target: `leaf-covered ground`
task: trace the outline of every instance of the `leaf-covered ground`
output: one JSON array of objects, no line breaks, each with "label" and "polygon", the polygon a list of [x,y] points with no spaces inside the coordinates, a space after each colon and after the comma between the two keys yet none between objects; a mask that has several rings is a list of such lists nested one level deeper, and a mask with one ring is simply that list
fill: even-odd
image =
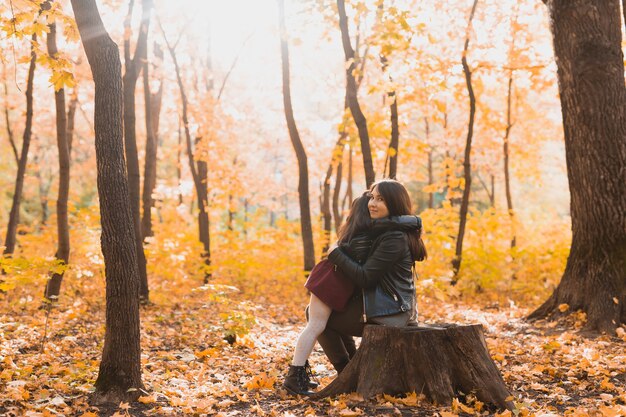
[{"label": "leaf-covered ground", "polygon": [[[414,394],[401,398],[386,397],[366,402],[354,395],[317,401],[291,397],[279,388],[303,319],[274,305],[253,304],[242,300],[228,287],[210,286],[193,290],[172,290],[170,297],[156,296],[153,304],[142,308],[142,361],[145,392],[138,403],[96,408],[87,403],[97,374],[104,333],[104,303],[77,296],[51,310],[38,308],[32,297],[0,300],[0,415],[15,416],[102,416],[205,415],[234,416],[354,416],[361,415],[414,416],[491,415],[497,413],[468,397],[447,407],[435,407]],[[620,329],[620,338],[586,338],[578,333],[585,316],[576,312],[560,322],[527,323],[522,319],[529,311],[511,305],[506,307],[465,305],[426,299],[420,300],[422,319],[427,322],[482,323],[490,351],[517,403],[519,415],[626,416],[626,337]],[[328,383],[335,374],[318,348],[310,359],[321,383]]]}]

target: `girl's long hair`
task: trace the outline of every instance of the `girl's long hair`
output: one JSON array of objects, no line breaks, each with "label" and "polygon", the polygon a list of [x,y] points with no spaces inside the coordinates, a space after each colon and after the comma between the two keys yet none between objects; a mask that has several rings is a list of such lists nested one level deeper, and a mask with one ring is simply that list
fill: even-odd
[{"label": "girl's long hair", "polygon": [[[389,212],[389,216],[412,215],[412,204],[408,192],[402,183],[392,179],[383,179],[371,185],[370,193],[376,188],[383,199]],[[421,236],[422,234],[422,226],[416,231],[407,233],[409,247],[414,261],[422,261],[427,258],[427,251]]]},{"label": "girl's long hair", "polygon": [[353,201],[345,222],[341,226],[338,231],[338,243],[346,243],[357,234],[368,229],[371,225],[371,221],[368,207],[369,197],[369,192],[368,191]]}]

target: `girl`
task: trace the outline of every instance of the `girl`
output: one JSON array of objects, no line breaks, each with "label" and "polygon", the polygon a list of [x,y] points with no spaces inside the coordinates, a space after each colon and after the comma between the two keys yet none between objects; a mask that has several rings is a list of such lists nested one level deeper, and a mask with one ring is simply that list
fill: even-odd
[{"label": "girl", "polygon": [[[351,296],[354,288],[353,284],[340,274],[323,277],[329,280],[344,280],[344,288],[346,283],[352,290],[347,290],[338,297],[336,293],[324,292],[322,286],[316,286],[316,271],[320,263],[313,270],[305,285],[311,292],[309,307],[309,319],[307,325],[300,335],[297,342],[292,363],[283,385],[286,390],[294,394],[308,395],[312,394],[307,360],[312,351],[318,336],[324,330],[327,320],[334,308],[340,311]],[[338,241],[356,262],[364,262],[371,245],[372,241],[367,232],[371,224],[368,206],[369,198],[367,193],[354,200],[346,220],[338,232]]]}]

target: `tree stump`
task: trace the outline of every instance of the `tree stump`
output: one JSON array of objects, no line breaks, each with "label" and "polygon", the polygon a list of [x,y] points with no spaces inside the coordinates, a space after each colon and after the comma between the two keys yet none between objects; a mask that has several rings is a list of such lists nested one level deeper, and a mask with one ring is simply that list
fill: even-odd
[{"label": "tree stump", "polygon": [[514,409],[511,397],[499,372],[489,354],[481,325],[465,325],[444,324],[433,326],[404,327],[400,328],[375,325],[366,325],[361,344],[356,354],[339,376],[323,389],[315,394],[312,398],[317,399],[344,393],[357,392],[366,399],[381,394],[397,395],[413,392],[425,394],[428,399],[438,404],[450,404],[454,398],[460,395],[473,393],[480,401],[492,404],[502,409]]}]

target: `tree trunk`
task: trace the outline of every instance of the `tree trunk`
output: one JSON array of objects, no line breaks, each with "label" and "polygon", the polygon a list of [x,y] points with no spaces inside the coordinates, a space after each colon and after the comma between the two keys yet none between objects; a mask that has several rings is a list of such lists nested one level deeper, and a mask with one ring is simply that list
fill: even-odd
[{"label": "tree trunk", "polygon": [[203,246],[203,251],[201,255],[205,265],[204,278],[204,283],[207,283],[211,278],[210,266],[211,267],[209,222],[208,211],[208,196],[206,179],[207,171],[206,162],[200,161],[195,162],[191,134],[189,129],[188,110],[188,103],[182,78],[174,47],[165,39],[166,44],[172,58],[174,65],[182,103],[182,119],[184,128],[189,165],[193,180],[198,200],[198,217],[199,239]]},{"label": "tree trunk", "polygon": [[177,177],[177,181],[179,192],[178,196],[179,198],[179,205],[183,205],[183,197],[181,192],[180,192],[182,180],[182,148],[183,150],[182,138],[181,119],[179,114],[178,123],[178,131],[177,162],[176,167]]},{"label": "tree trunk", "polygon": [[286,120],[290,138],[298,161],[299,173],[299,183],[298,188],[300,211],[300,218],[304,255],[304,271],[311,271],[315,263],[315,256],[310,209],[308,175],[308,166],[306,153],[298,132],[293,112],[291,99],[290,84],[289,54],[285,21],[284,6],[284,0],[278,0],[279,10],[279,20],[281,40],[282,73],[283,89],[283,100]]},{"label": "tree trunk", "polygon": [[324,256],[328,250],[330,243],[330,238],[332,223],[332,218],[330,202],[330,183],[333,170],[332,161],[328,167],[324,181],[321,188],[320,205],[322,217],[322,229],[324,234],[324,238],[322,250],[322,256]]},{"label": "tree trunk", "polygon": [[[35,177],[37,178],[38,182],[39,197],[41,210],[41,225],[45,226],[49,217],[49,213],[48,196],[52,182],[52,175],[46,175],[46,173],[42,173],[43,167],[39,166],[40,159],[37,155],[33,158],[33,162],[38,165],[39,168],[35,173]],[[45,156],[45,150],[40,149],[41,153],[42,151]]]},{"label": "tree trunk", "polygon": [[19,153],[17,149],[13,132],[11,128],[11,124],[9,112],[9,100],[7,80],[6,73],[6,66],[3,61],[3,82],[5,101],[4,105],[4,109],[5,123],[7,132],[7,136],[9,140],[16,164],[17,167],[19,164]]},{"label": "tree trunk", "polygon": [[[233,186],[229,181],[228,202],[228,209],[227,228],[230,232],[234,230],[234,222],[236,214],[235,205],[234,203],[235,199],[233,193]],[[236,155],[233,159],[232,164],[233,168],[233,172],[237,172],[237,167],[238,159]]]},{"label": "tree trunk", "polygon": [[[427,165],[428,175],[428,185],[432,186],[434,182],[433,169],[433,151],[431,146],[428,153],[428,161]],[[426,142],[429,143],[429,138],[430,132],[428,118],[424,116]],[[431,190],[429,193],[428,206],[429,210],[434,208],[434,194]]]},{"label": "tree trunk", "polygon": [[[156,93],[150,92],[149,77],[149,65],[146,61],[143,66],[144,103],[145,105],[146,143],[143,192],[142,191],[143,211],[141,222],[142,240],[153,235],[151,213],[154,206],[154,200],[152,196],[156,185],[157,169],[158,134],[162,96],[162,80]],[[162,54],[158,48],[156,52],[158,58],[162,59]]]},{"label": "tree trunk", "polygon": [[620,2],[616,0],[601,2],[586,0],[555,0],[548,3],[557,69],[564,127],[567,170],[571,199],[572,243],[564,274],[556,290],[544,304],[531,314],[530,319],[560,314],[559,306],[567,303],[570,311],[583,310],[587,316],[586,331],[614,333],[617,326],[626,322],[626,191],[624,177],[626,162],[626,93],[621,36]]},{"label": "tree trunk", "polygon": [[347,68],[346,71],[346,91],[350,110],[358,130],[361,146],[366,183],[368,189],[375,180],[375,175],[372,158],[367,123],[367,121],[359,105],[357,94],[358,86],[354,76],[354,71],[356,67],[355,58],[355,53],[352,47],[349,33],[348,22],[345,7],[345,0],[337,0],[339,19],[342,41]]},{"label": "tree trunk", "polygon": [[464,178],[465,182],[460,209],[460,217],[458,234],[456,240],[455,257],[452,262],[453,273],[454,275],[452,283],[456,283],[462,260],[462,253],[464,237],[468,211],[471,186],[471,151],[474,121],[476,110],[476,102],[471,79],[472,74],[467,62],[467,53],[469,44],[471,27],[478,0],[474,0],[469,19],[467,29],[462,59],[462,64],[465,76],[468,92],[470,104],[470,111],[464,156]]},{"label": "tree trunk", "polygon": [[361,344],[356,354],[337,378],[326,387],[314,395],[314,400],[344,393],[356,392],[367,400],[380,394],[399,395],[413,392],[425,394],[428,399],[438,404],[451,404],[454,398],[472,393],[482,402],[492,404],[502,409],[514,409],[514,405],[509,398],[511,395],[505,385],[500,373],[489,355],[481,325],[445,325],[422,327],[393,327],[370,325],[365,327]]},{"label": "tree trunk", "polygon": [[[338,224],[341,223],[338,206],[338,195],[341,184],[341,161],[343,158],[343,150],[347,133],[345,127],[346,120],[344,120],[344,127],[332,151],[331,158],[324,181],[322,192],[322,201],[321,208],[323,219],[323,230],[327,237],[325,241],[325,245],[322,250],[323,255],[327,252],[330,238],[332,223],[332,217],[334,214],[335,222],[335,229],[338,230]],[[332,212],[331,214],[330,186],[333,169],[336,165],[336,180],[333,193],[332,206]],[[343,109],[345,113],[346,108]]]},{"label": "tree trunk", "polygon": [[495,208],[495,192],[494,194],[495,186],[495,180],[494,175],[490,175],[490,184],[488,185],[477,172],[476,175],[484,189],[488,197],[490,203],[490,207]]},{"label": "tree trunk", "polygon": [[26,93],[26,117],[21,150],[16,178],[12,204],[6,234],[4,255],[13,254],[15,249],[17,228],[19,221],[19,215],[25,175],[27,164],[28,154],[32,133],[33,107],[33,93],[34,77],[36,62],[36,53],[33,45],[37,42],[37,35],[33,33],[31,45],[31,56],[28,73]]},{"label": "tree trunk", "polygon": [[393,101],[390,106],[391,128],[391,139],[388,152],[389,156],[389,178],[396,179],[397,173],[397,166],[399,146],[399,126],[398,117],[397,94],[394,90],[389,95]]},{"label": "tree trunk", "polygon": [[351,145],[349,145],[348,164],[348,171],[346,191],[342,204],[342,211],[345,211],[346,205],[346,199],[349,207],[352,203],[353,199],[353,190],[352,186],[353,182],[353,150]]},{"label": "tree trunk", "polygon": [[123,98],[120,60],[118,47],[109,37],[99,15],[95,0],[72,0],[72,5],[83,45],[92,71],[95,87],[95,107],[94,112],[97,171],[97,181],[102,229],[101,244],[105,264],[106,286],[106,326],[103,353],[92,401],[96,404],[111,403],[117,405],[122,401],[133,401],[137,399],[143,386],[141,379],[140,319],[138,298],[139,278],[135,239],[128,189],[128,179],[125,172],[123,133]]},{"label": "tree trunk", "polygon": [[[135,89],[137,80],[142,67],[142,63],[146,58],[147,44],[150,16],[151,0],[142,0],[142,18],[134,56],[131,60],[130,43],[130,35],[125,36],[124,43],[125,72],[123,78],[124,110],[124,133],[126,160],[133,222],[136,240],[138,264],[140,276],[140,299],[146,303],[149,299],[149,291],[147,278],[146,263],[141,229],[140,206],[140,177],[135,126],[136,122],[135,111]],[[130,33],[130,23],[132,15],[134,0],[130,0],[128,13],[124,23],[125,30]]]},{"label": "tree trunk", "polygon": [[73,139],[74,131],[75,116],[78,103],[77,92],[74,90],[72,94],[67,112],[66,123],[67,121],[66,132],[66,137],[68,153],[70,163],[71,165],[71,155]]},{"label": "tree trunk", "polygon": [[508,87],[507,92],[507,118],[505,134],[503,142],[504,169],[505,185],[505,190],[507,205],[507,210],[510,216],[512,231],[512,236],[510,246],[513,249],[516,245],[516,239],[515,216],[511,194],[509,160],[509,139],[512,126],[511,115],[511,105],[512,97],[511,97],[513,78],[512,69],[509,73]]},{"label": "tree trunk", "polygon": [[343,162],[340,160],[337,166],[336,173],[335,185],[333,193],[332,206],[334,221],[335,232],[338,232],[342,222],[343,216],[339,208],[339,204],[340,192],[342,183],[343,169]]},{"label": "tree trunk", "polygon": [[[59,167],[59,184],[58,195],[56,204],[57,218],[58,247],[55,256],[63,265],[67,265],[69,261],[70,245],[68,214],[68,201],[70,182],[70,156],[67,138],[67,117],[65,107],[65,90],[62,88],[55,92],[56,128],[57,143]],[[64,273],[53,273],[47,282],[44,295],[47,300],[56,301],[60,293],[60,289]],[[49,26],[49,32],[47,36],[47,46],[48,52],[51,57],[55,57],[58,52],[56,41],[56,24],[52,22]]]}]

